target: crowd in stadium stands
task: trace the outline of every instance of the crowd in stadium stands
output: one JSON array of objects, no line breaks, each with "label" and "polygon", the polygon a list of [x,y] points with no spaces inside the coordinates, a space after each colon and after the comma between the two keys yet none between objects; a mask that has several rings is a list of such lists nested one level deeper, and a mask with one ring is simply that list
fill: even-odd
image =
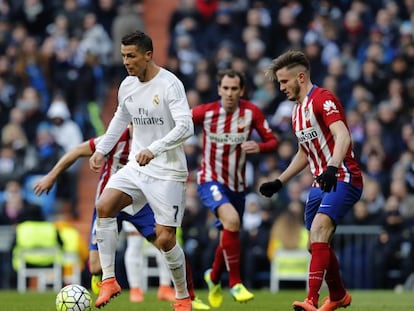
[{"label": "crowd in stadium stands", "polygon": [[[346,218],[344,224],[382,226],[382,231],[371,247],[376,278],[370,286],[384,288],[390,285],[391,271],[401,271],[395,284],[403,283],[414,270],[414,160],[414,0],[409,0],[215,0],[181,0],[169,20],[170,41],[166,66],[183,81],[191,107],[214,100],[217,95],[215,74],[221,69],[229,67],[245,72],[248,83],[246,96],[262,109],[280,142],[277,154],[249,156],[247,175],[250,184],[242,235],[243,263],[242,274],[247,287],[267,286],[257,278],[258,272],[269,271],[268,247],[273,223],[283,211],[293,209],[301,216],[307,192],[314,178],[307,171],[288,184],[281,193],[271,199],[260,196],[256,188],[266,179],[273,179],[288,165],[297,148],[295,136],[290,127],[290,115],[294,103],[287,101],[276,85],[264,76],[263,71],[271,60],[287,49],[302,49],[311,61],[313,82],[334,92],[344,106],[365,182],[362,198]],[[103,125],[99,114],[108,89],[117,84],[125,74],[118,51],[122,31],[128,27],[145,28],[141,15],[146,2],[135,0],[46,0],[2,0],[0,4],[0,188],[1,192],[0,224],[17,224],[25,199],[13,201],[9,192],[19,186],[24,192],[27,176],[45,174],[64,151],[80,142],[103,132]],[[212,261],[218,235],[211,214],[201,206],[197,195],[195,178],[200,158],[199,132],[185,143],[190,173],[187,190],[187,211],[183,222],[184,248],[193,267],[195,286],[203,286],[202,275]],[[63,199],[71,204],[74,218],[78,215],[76,185],[80,167],[76,166],[57,183],[56,200]],[[53,219],[60,210],[55,207],[46,218]]]}]

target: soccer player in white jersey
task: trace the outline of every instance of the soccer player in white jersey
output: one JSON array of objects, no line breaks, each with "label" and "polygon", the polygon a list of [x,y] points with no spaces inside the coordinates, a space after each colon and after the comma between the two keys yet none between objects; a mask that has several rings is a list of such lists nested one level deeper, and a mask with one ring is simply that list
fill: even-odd
[{"label": "soccer player in white jersey", "polygon": [[[127,235],[127,246],[124,257],[127,276],[130,289],[130,302],[143,302],[144,296],[141,287],[141,276],[139,272],[143,261],[142,250],[142,246],[144,242],[144,238],[152,242],[155,235],[155,221],[153,213],[148,204],[132,216],[129,212],[133,210],[129,206],[117,214],[118,230],[122,227]],[[36,182],[33,187],[34,192],[38,195],[48,192],[53,186],[60,174],[69,167],[78,159],[82,157],[90,157],[95,150],[97,144],[103,137],[96,137],[82,143],[65,153],[48,173]],[[101,172],[100,178],[97,186],[96,201],[102,192],[110,176],[126,164],[128,160],[132,130],[132,126],[128,126],[114,147],[106,157],[106,162]],[[91,225],[89,243],[89,270],[92,275],[91,286],[94,293],[99,294],[99,289],[98,284],[101,280],[102,271],[98,251],[98,247],[96,239],[96,210],[94,207]],[[159,271],[159,285],[156,297],[160,300],[175,301],[175,291],[170,287],[171,279],[169,270],[161,253],[157,254],[156,258]],[[195,296],[192,279],[191,268],[186,264],[188,290],[192,300],[192,306],[194,310],[208,310],[209,308],[202,300]]]},{"label": "soccer player in white jersey", "polygon": [[[360,168],[352,150],[351,136],[347,124],[344,110],[338,99],[329,91],[312,84],[310,76],[310,63],[302,51],[288,51],[273,60],[267,71],[268,76],[273,80],[277,80],[280,85],[280,90],[285,93],[288,99],[296,102],[292,115],[292,125],[298,141],[298,151],[289,165],[276,180],[262,184],[259,190],[265,197],[270,197],[277,192],[291,179],[309,165],[315,179],[305,207],[305,219],[306,227],[310,231],[309,238],[311,257],[308,282],[309,288],[307,298],[303,301],[293,301],[293,306],[296,311],[331,311],[351,304],[351,296],[345,289],[341,278],[337,256],[330,246],[335,230],[337,221],[347,213],[360,198],[362,191],[363,183]],[[329,296],[318,310],[319,292],[324,278],[328,286]]]},{"label": "soccer player in white jersey", "polygon": [[184,252],[176,240],[176,227],[181,226],[185,205],[185,183],[188,176],[187,164],[183,144],[194,132],[192,119],[183,84],[174,74],[158,66],[153,60],[153,48],[152,39],[143,32],[137,31],[122,37],[121,53],[125,67],[129,75],[121,83],[118,93],[118,107],[103,138],[98,144],[94,153],[89,160],[90,168],[98,173],[105,162],[105,156],[112,148],[122,133],[123,129],[132,121],[133,127],[133,135],[128,163],[110,178],[97,203],[97,236],[98,248],[103,274],[102,288],[94,306],[101,308],[122,291],[115,277],[115,252],[117,239],[116,214],[123,208],[131,204],[135,207],[149,203],[154,212],[156,223],[156,236],[153,244],[160,249],[165,258],[171,272],[177,300],[173,307],[177,311],[191,310],[191,299],[187,290]]},{"label": "soccer player in white jersey", "polygon": [[[220,99],[213,102],[196,106],[192,110],[194,124],[202,127],[203,133],[203,155],[201,167],[197,178],[199,196],[204,206],[210,209],[218,218],[216,224],[220,231],[220,242],[216,249],[212,268],[206,271],[204,276],[209,288],[208,298],[212,307],[219,307],[223,299],[220,282],[222,272],[228,268],[230,293],[237,302],[245,302],[254,298],[253,294],[244,287],[240,273],[240,228],[245,206],[246,187],[245,172],[247,155],[262,152],[275,152],[278,143],[261,110],[251,102],[242,98],[245,88],[245,79],[242,73],[230,69],[219,72],[218,77],[218,92]],[[257,132],[263,141],[257,142],[249,138],[253,130]]]}]

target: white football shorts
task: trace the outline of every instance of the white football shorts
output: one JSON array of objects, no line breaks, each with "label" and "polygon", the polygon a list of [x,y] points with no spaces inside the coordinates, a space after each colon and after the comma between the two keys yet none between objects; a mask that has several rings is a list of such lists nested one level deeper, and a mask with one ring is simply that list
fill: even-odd
[{"label": "white football shorts", "polygon": [[183,216],[185,207],[185,193],[186,187],[185,182],[170,180],[163,180],[151,177],[138,171],[131,165],[126,165],[115,174],[111,176],[105,188],[113,188],[121,191],[131,196],[133,203],[134,213],[138,212],[146,203],[149,203],[154,213],[156,223],[161,225],[177,227],[181,226]]}]

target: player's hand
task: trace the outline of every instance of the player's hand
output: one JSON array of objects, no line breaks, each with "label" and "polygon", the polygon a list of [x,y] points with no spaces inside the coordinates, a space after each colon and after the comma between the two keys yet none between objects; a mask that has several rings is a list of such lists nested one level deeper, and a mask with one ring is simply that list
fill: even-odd
[{"label": "player's hand", "polygon": [[36,182],[33,187],[33,190],[36,195],[39,196],[44,193],[48,194],[54,183],[54,178],[50,177],[49,175],[45,175]]},{"label": "player's hand", "polygon": [[93,155],[89,158],[89,165],[91,170],[95,172],[100,172],[100,171],[103,166],[105,162],[105,157],[102,153],[95,151]]},{"label": "player's hand", "polygon": [[136,153],[135,159],[140,166],[144,166],[148,164],[154,157],[154,156],[150,150],[146,149],[143,150],[141,150],[137,155]]},{"label": "player's hand", "polygon": [[258,143],[254,141],[247,141],[241,144],[241,146],[242,150],[247,154],[258,153],[260,152],[260,148]]},{"label": "player's hand", "polygon": [[316,182],[318,182],[322,191],[326,192],[330,192],[333,188],[334,193],[336,191],[337,185],[337,174],[338,168],[333,166],[328,166],[326,171],[325,171],[316,178]]},{"label": "player's hand", "polygon": [[283,186],[282,182],[278,179],[275,180],[271,182],[267,182],[262,184],[259,189],[260,193],[265,196],[270,198],[273,194],[277,193],[282,187]]}]

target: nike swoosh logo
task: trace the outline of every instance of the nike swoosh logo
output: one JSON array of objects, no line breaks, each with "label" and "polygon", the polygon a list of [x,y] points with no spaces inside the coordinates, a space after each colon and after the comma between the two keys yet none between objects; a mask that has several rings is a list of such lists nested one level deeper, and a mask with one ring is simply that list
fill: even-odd
[{"label": "nike swoosh logo", "polygon": [[332,206],[330,205],[323,204],[319,206],[325,208],[329,208]]}]

